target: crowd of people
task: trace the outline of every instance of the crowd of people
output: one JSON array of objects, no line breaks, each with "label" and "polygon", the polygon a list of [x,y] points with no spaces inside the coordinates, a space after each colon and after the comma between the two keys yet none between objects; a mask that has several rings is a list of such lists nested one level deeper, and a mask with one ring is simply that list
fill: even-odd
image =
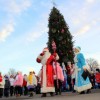
[{"label": "crowd of people", "polygon": [[61,92],[64,91],[68,91],[77,92],[81,94],[90,93],[92,88],[95,88],[96,84],[95,85],[96,80],[99,86],[100,82],[100,74],[99,70],[98,73],[94,74],[93,72],[88,70],[85,59],[82,53],[80,53],[81,49],[80,47],[76,47],[75,49],[75,53],[74,64],[69,61],[68,61],[66,65],[62,64],[62,67],[58,62],[59,56],[55,53],[51,54],[48,49],[49,48],[44,48],[42,53],[40,53],[36,60],[37,62],[42,64],[42,67],[38,74],[39,75],[35,75],[35,72],[30,70],[29,75],[24,74],[23,76],[21,71],[18,71],[16,75],[4,75],[4,77],[0,71],[0,98],[5,97],[14,96],[19,97],[22,95],[33,97],[34,93],[38,94],[42,93],[41,97],[46,97],[48,92],[52,96],[57,95],[61,95]]},{"label": "crowd of people", "polygon": [[34,95],[33,94],[37,85],[37,78],[34,71],[32,73],[32,70],[29,74],[29,75],[24,74],[23,76],[22,73],[23,72],[18,71],[16,75],[9,75],[11,76],[8,75],[2,76],[2,73],[0,73],[0,98],[4,97],[3,96],[7,97],[12,96],[20,97],[22,95],[29,95],[30,97]]}]

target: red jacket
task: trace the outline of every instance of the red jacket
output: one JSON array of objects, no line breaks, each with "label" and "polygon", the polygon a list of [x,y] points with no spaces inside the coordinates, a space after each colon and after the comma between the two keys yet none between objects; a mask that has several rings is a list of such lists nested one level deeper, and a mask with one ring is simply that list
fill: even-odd
[{"label": "red jacket", "polygon": [[2,76],[0,76],[0,82],[2,82]]},{"label": "red jacket", "polygon": [[99,83],[100,83],[100,73],[96,73],[95,78],[96,76],[96,82]]},{"label": "red jacket", "polygon": [[71,69],[68,65],[67,67],[66,65],[67,75],[71,75]]},{"label": "red jacket", "polygon": [[27,86],[27,82],[24,78],[23,81],[23,86]]}]

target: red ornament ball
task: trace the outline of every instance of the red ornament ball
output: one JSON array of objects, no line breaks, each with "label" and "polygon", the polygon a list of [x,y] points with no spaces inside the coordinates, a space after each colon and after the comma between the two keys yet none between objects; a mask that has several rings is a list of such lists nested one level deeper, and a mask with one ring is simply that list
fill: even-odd
[{"label": "red ornament ball", "polygon": [[64,29],[63,30],[62,28],[61,33],[64,33]]}]

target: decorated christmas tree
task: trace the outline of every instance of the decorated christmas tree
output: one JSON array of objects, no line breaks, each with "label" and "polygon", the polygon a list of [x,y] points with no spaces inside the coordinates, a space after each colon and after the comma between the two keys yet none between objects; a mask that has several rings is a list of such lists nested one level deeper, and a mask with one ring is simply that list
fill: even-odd
[{"label": "decorated christmas tree", "polygon": [[65,64],[69,61],[72,61],[70,62],[74,63],[74,59],[73,61],[74,56],[73,47],[73,43],[72,39],[73,37],[70,32],[69,29],[69,28],[66,22],[65,21],[63,16],[56,7],[53,7],[49,16],[49,21],[48,28],[49,26],[48,37],[48,47],[51,53],[52,53],[54,52],[52,48],[52,42],[53,40],[56,44],[56,51],[58,54],[60,58],[59,61],[59,62],[61,65],[63,61]]}]

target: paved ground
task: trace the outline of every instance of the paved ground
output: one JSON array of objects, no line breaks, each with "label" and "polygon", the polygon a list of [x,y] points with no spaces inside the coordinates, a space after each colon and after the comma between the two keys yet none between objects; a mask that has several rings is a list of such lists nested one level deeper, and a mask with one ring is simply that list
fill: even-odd
[{"label": "paved ground", "polygon": [[90,94],[85,94],[81,95],[77,93],[73,93],[67,92],[68,93],[65,92],[61,94],[63,95],[61,95],[50,97],[49,93],[47,96],[48,97],[43,98],[42,99],[40,94],[38,95],[34,95],[34,97],[32,98],[23,96],[18,98],[14,97],[4,98],[1,99],[0,97],[0,100],[35,100],[33,99],[38,100],[100,100],[100,89],[96,90],[92,90],[92,93]]}]

